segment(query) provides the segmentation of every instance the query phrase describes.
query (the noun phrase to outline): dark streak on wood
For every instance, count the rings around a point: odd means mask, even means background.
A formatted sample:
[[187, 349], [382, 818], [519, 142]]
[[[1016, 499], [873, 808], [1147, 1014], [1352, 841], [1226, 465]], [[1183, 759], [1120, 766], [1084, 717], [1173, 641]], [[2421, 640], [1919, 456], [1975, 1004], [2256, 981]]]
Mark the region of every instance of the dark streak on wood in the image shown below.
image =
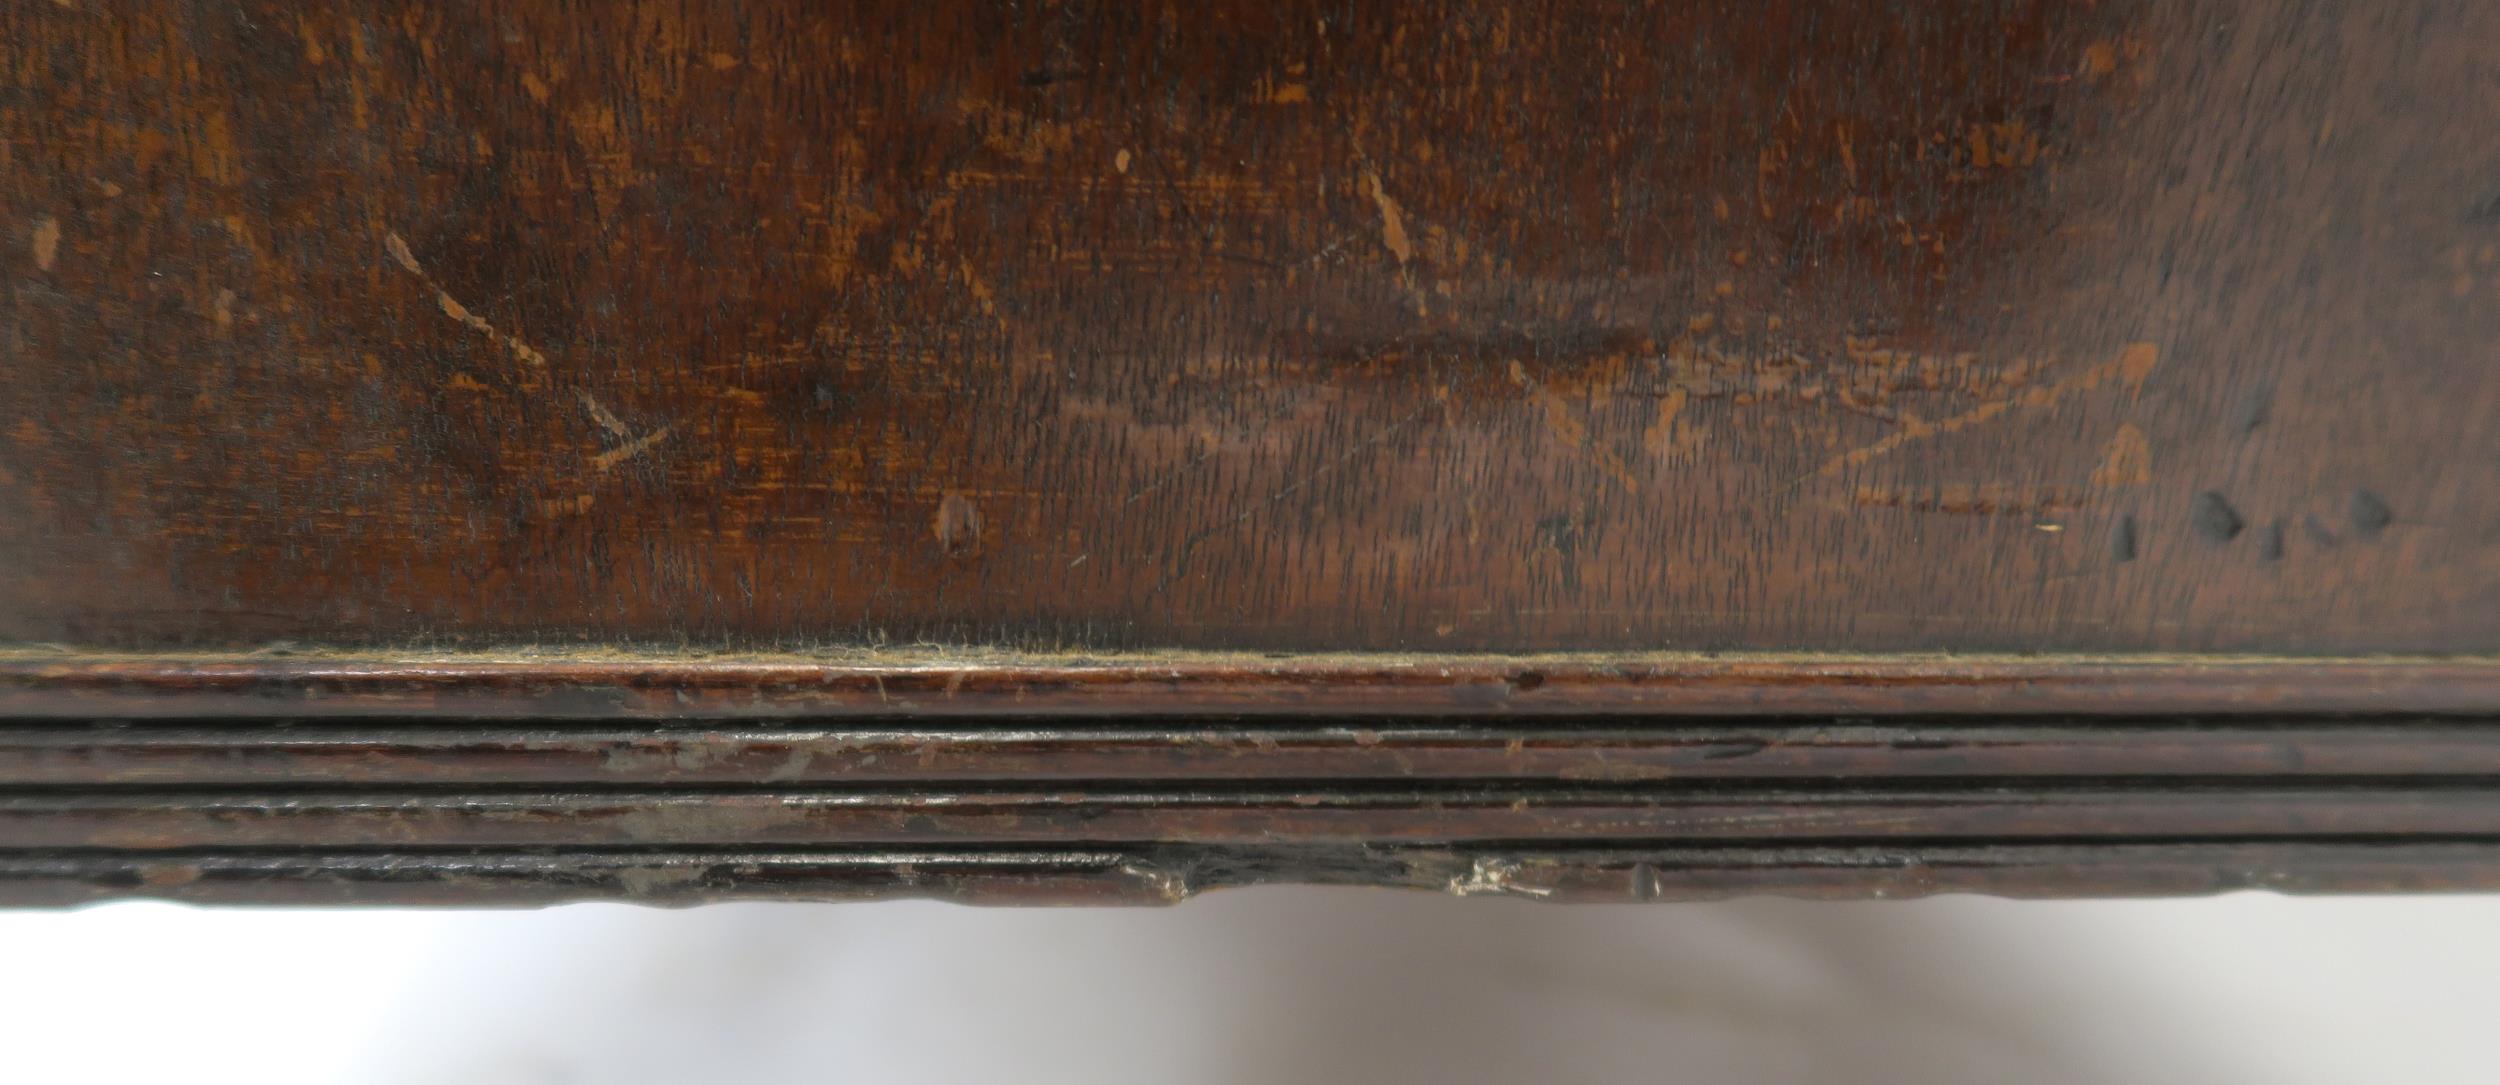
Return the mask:
[[2134, 561], [2138, 555], [2137, 521], [2132, 514], [2122, 514], [2111, 531], [2109, 539], [2109, 557], [2115, 563], [2125, 563]]
[[2211, 542], [2226, 543], [2235, 539], [2244, 529], [2245, 523], [2226, 498], [2218, 493], [2207, 491], [2197, 495], [2192, 508], [2191, 521], [2198, 533]]
[[2349, 502], [2348, 521], [2355, 536], [2365, 540], [2376, 539], [2394, 520], [2394, 513], [2382, 498], [2367, 490], [2354, 491]]

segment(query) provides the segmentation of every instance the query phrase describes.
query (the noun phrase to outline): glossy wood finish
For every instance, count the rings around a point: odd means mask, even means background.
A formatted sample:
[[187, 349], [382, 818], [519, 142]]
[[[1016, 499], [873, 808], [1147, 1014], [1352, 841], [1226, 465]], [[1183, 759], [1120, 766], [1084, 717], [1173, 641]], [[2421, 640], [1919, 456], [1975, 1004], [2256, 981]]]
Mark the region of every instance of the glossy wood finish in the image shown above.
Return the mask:
[[1721, 648], [2377, 653], [2499, 651], [2500, 175], [2484, 145], [2500, 121], [2500, 7], [2428, 0], [2357, 4], [2023, 0], [1905, 6], [1876, 0], [1049, 3], [513, 3], [82, 0], [0, 10], [0, 289], [0, 635], [117, 647], [562, 642], [786, 646], [965, 641], [1039, 647], [1483, 650]]

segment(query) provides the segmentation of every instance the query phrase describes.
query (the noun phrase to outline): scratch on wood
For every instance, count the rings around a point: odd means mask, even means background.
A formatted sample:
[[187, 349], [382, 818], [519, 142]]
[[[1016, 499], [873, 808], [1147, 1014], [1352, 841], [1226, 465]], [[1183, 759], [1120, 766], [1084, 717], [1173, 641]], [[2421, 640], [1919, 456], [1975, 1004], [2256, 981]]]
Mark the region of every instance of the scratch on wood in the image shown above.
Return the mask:
[[1514, 361], [1510, 370], [1511, 379], [1527, 392], [1532, 402], [1539, 408], [1547, 429], [1561, 442], [1587, 454], [1596, 466], [1622, 486], [1627, 493], [1638, 493], [1641, 483], [1620, 456], [1591, 440], [1587, 425], [1574, 415], [1570, 404], [1545, 388], [1528, 375], [1523, 367]]
[[405, 241], [395, 232], [387, 232], [384, 239], [386, 249], [393, 260], [433, 292], [438, 305], [446, 315], [484, 335], [504, 348], [517, 359], [536, 369], [545, 369], [548, 364], [546, 356], [515, 337], [504, 334], [488, 321], [472, 312], [439, 285], [424, 268]]
[[1179, 576], [1197, 547], [1208, 538], [1246, 523], [1306, 486], [1340, 469], [1407, 429], [1434, 408], [1435, 404], [1427, 403], [1326, 463], [1294, 479], [1264, 499], [1229, 520], [1194, 532], [1178, 546], [1166, 571], [1156, 582], [1155, 589], [1160, 590]]
[[1122, 507], [1129, 506], [1146, 497], [1167, 487], [1185, 473], [1212, 457], [1213, 451], [1202, 449], [1186, 462], [1161, 478], [1129, 494], [1122, 503]]
[[1414, 253], [1413, 245], [1405, 227], [1403, 214], [1399, 206], [1387, 193], [1377, 173], [1373, 172], [1365, 174], [1365, 182], [1368, 194], [1379, 211], [1382, 220], [1383, 240], [1401, 266], [1410, 263]]
[[[438, 306], [450, 317], [489, 338], [527, 366], [542, 371], [548, 368], [548, 357], [515, 336], [505, 334], [488, 321], [469, 310], [434, 280], [402, 237], [391, 230], [384, 236], [384, 248], [394, 261], [434, 293]], [[594, 455], [589, 462], [595, 471], [605, 472], [649, 450], [673, 433], [673, 423], [635, 437], [630, 426], [585, 390], [575, 393], [584, 409], [604, 432], [623, 442]], [[579, 511], [587, 507], [588, 497], [547, 505], [551, 511]]]
[[1691, 397], [1683, 388], [1670, 388], [1659, 397], [1653, 420], [1643, 431], [1643, 446], [1655, 456], [1672, 459], [1690, 459], [1700, 451], [1704, 441], [1703, 430], [1682, 417]]
[[2048, 408], [2069, 397], [2096, 389], [2114, 379], [2122, 380], [2132, 392], [2139, 389], [2158, 361], [2158, 351], [2151, 343], [2132, 343], [2113, 359], [2066, 380], [2015, 396], [1984, 402], [1967, 411], [1930, 423], [1906, 418], [1898, 430], [1880, 440], [1832, 458], [1815, 471], [1800, 479], [1801, 483], [1864, 464], [1906, 446], [1973, 427], [2015, 411], [2033, 411]]
[[591, 463], [596, 470], [605, 471], [646, 451], [670, 435], [675, 428], [673, 424], [663, 426], [649, 433], [625, 443], [603, 451], [592, 458]]
[[611, 435], [618, 438], [632, 438], [631, 428], [587, 391], [582, 391], [577, 393], [580, 402], [596, 423]]
[[2149, 440], [2141, 429], [2132, 424], [2122, 424], [2105, 448], [2103, 460], [2091, 471], [2090, 482], [2094, 487], [2109, 488], [2145, 485], [2151, 481], [2152, 453]]

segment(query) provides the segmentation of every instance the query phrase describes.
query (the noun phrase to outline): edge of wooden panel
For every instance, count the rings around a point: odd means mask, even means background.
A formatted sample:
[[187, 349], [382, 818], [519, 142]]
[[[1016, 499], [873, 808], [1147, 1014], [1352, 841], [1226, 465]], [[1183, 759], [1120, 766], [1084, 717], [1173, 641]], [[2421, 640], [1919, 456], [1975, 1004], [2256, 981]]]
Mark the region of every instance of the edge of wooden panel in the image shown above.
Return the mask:
[[1049, 716], [1389, 714], [1900, 715], [1920, 714], [2500, 713], [2500, 659], [2408, 657], [2082, 656], [1558, 654], [1521, 655], [1199, 654], [1053, 655], [962, 652], [864, 652], [817, 656], [576, 653], [121, 655], [18, 648], [0, 652], [0, 717], [323, 717], [406, 716], [545, 719], [778, 718], [813, 716]]
[[460, 852], [72, 853], [0, 856], [0, 907], [60, 907], [139, 897], [207, 904], [537, 906], [595, 899], [678, 907], [731, 899], [840, 901], [910, 898], [1011, 905], [1174, 904], [1213, 890], [1275, 884], [1387, 887], [1544, 902], [1625, 903], [1767, 896], [1819, 899], [1911, 898], [1958, 892], [2018, 898], [2205, 895], [2249, 889], [2289, 893], [2462, 892], [2500, 890], [2500, 841], [2419, 842], [2284, 841], [2064, 844], [1740, 846], [1231, 848], [1164, 845], [1124, 848], [861, 849]]

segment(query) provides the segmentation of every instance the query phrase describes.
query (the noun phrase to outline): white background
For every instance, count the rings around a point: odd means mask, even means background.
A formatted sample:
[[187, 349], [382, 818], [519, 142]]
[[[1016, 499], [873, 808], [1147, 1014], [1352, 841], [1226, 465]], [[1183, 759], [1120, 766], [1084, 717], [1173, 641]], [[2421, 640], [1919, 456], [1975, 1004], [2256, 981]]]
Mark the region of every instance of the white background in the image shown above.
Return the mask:
[[1841, 904], [1762, 900], [1680, 905], [1578, 906], [1347, 889], [1220, 891], [1173, 908], [1008, 910], [913, 902], [843, 905], [733, 904], [678, 911], [590, 904], [539, 911], [213, 910], [133, 903], [71, 912], [0, 912], [0, 1082], [441, 1082], [466, 1084], [671, 1082], [1783, 1082], [2491, 1082], [2500, 1079], [2500, 897], [2283, 898], [2255, 893], [2186, 901], [2012, 902], [1970, 897]]

